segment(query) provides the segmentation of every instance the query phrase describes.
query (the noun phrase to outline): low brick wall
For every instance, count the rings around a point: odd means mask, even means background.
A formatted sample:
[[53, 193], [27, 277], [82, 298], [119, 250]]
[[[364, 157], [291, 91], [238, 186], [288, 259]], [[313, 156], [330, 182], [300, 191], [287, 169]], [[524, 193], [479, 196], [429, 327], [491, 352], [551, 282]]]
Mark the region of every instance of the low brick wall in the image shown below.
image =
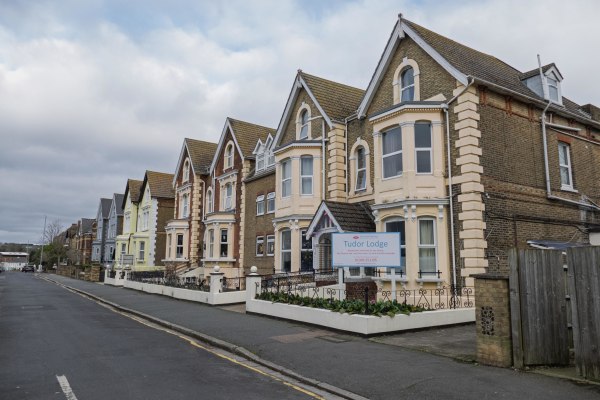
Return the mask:
[[476, 319], [477, 361], [482, 364], [504, 367], [512, 367], [512, 349], [509, 286], [508, 276], [488, 274], [475, 275], [475, 293]]

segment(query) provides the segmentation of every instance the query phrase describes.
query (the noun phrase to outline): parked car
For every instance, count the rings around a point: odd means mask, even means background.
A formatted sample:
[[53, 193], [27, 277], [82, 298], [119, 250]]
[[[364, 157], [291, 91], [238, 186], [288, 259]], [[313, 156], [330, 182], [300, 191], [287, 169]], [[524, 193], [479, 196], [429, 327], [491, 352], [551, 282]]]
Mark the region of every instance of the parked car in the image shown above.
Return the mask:
[[24, 272], [35, 272], [35, 266], [31, 265], [27, 265], [23, 267], [22, 267], [21, 271]]

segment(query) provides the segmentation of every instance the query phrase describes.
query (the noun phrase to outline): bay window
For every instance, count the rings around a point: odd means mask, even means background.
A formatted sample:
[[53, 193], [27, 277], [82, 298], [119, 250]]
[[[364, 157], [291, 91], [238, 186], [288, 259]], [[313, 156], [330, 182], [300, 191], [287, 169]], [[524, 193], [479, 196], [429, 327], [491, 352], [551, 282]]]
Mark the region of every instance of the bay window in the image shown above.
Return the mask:
[[313, 156], [301, 156], [301, 195], [313, 195]]
[[[406, 275], [406, 244], [405, 225], [405, 221], [401, 219], [393, 219], [385, 222], [385, 232], [398, 232], [400, 235], [400, 267], [395, 270], [402, 275]], [[388, 268], [387, 272], [389, 273], [390, 269]]]
[[281, 231], [281, 268], [282, 272], [291, 272], [291, 230], [288, 229]]
[[291, 196], [291, 160], [286, 158], [281, 164], [281, 174], [282, 178], [281, 179], [282, 197], [287, 197]]
[[437, 275], [437, 250], [435, 230], [435, 220], [432, 218], [419, 218], [418, 223], [418, 237], [419, 259], [419, 274], [421, 278], [423, 274], [431, 275]]
[[389, 178], [401, 175], [403, 171], [402, 144], [402, 132], [400, 127], [396, 127], [392, 129], [382, 133], [382, 150], [383, 172], [383, 178]]
[[429, 174], [432, 172], [432, 135], [431, 124], [428, 122], [417, 122], [414, 127], [415, 139], [415, 149], [416, 173]]

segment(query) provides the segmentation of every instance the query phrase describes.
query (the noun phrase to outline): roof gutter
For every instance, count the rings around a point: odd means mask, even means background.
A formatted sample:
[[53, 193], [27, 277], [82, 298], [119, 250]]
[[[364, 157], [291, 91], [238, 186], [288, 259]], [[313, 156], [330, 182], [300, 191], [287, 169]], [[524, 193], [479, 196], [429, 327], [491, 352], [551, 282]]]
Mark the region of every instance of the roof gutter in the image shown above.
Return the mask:
[[448, 179], [449, 214], [450, 218], [451, 244], [452, 264], [452, 281], [455, 288], [456, 286], [456, 260], [455, 237], [454, 225], [453, 204], [452, 175], [450, 133], [449, 116], [448, 109], [450, 104], [454, 102], [457, 98], [467, 91], [470, 86], [474, 83], [473, 77], [469, 76], [467, 78], [467, 84], [462, 91], [449, 100], [448, 102], [442, 105], [445, 114], [446, 124], [447, 157]]

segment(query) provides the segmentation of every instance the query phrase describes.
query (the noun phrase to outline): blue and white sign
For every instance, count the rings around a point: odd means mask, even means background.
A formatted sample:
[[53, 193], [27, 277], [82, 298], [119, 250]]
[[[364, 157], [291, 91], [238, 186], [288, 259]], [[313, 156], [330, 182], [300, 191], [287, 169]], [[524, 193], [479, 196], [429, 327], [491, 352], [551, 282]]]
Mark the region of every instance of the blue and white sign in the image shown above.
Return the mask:
[[400, 268], [401, 258], [400, 233], [366, 232], [358, 232], [354, 233], [336, 233], [332, 234], [332, 263], [333, 267], [381, 267]]

